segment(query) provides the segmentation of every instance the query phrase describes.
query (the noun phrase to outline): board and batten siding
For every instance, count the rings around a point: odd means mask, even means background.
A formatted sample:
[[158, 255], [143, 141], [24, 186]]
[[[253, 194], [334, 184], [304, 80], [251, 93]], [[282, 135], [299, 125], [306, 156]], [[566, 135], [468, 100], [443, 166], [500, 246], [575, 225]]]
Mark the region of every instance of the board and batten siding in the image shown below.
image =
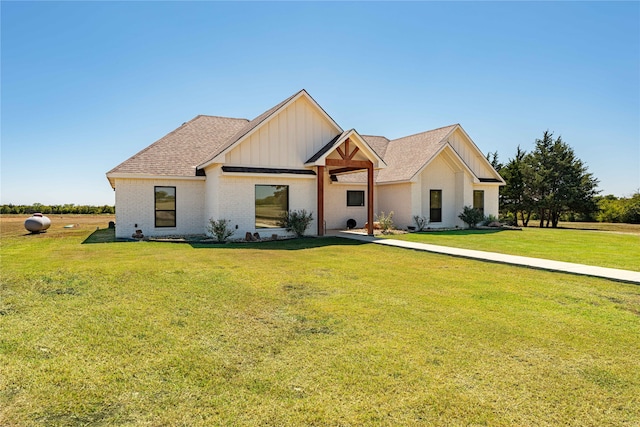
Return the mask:
[[337, 128], [312, 106], [306, 98], [302, 97], [269, 119], [269, 120], [250, 136], [227, 154], [225, 164], [230, 165], [282, 168], [302, 168], [303, 164], [341, 131]]
[[[130, 238], [137, 229], [142, 230], [143, 234], [150, 237], [157, 236], [199, 234], [204, 234], [204, 193], [205, 183], [204, 179], [196, 180], [174, 179], [139, 179], [117, 178], [115, 184], [117, 189], [115, 193], [116, 219], [116, 238]], [[176, 227], [155, 227], [155, 186], [167, 186], [176, 187]]]
[[470, 144], [472, 144], [464, 134], [458, 128], [456, 130], [448, 139], [449, 142], [454, 149], [463, 160], [468, 167], [472, 170], [477, 177], [482, 177], [486, 178], [493, 177], [495, 173], [487, 165], [486, 159], [477, 153], [479, 152]]

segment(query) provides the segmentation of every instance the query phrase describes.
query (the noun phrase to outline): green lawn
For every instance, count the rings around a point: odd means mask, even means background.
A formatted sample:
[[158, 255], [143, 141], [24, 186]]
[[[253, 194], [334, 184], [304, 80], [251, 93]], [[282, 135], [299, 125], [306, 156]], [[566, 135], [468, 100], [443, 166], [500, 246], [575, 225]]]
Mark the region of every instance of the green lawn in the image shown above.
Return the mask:
[[467, 230], [433, 231], [385, 236], [394, 239], [462, 248], [541, 258], [606, 267], [640, 271], [640, 234], [591, 230], [538, 228], [528, 227], [521, 230]]
[[205, 245], [142, 242], [128, 243], [98, 243], [109, 231], [93, 232], [101, 220], [68, 230], [55, 223], [47, 234], [31, 236], [14, 227], [2, 227], [0, 302], [0, 426], [59, 425], [336, 425], [349, 426], [372, 425], [515, 425], [632, 426], [640, 424], [640, 286], [469, 260], [329, 238], [255, 244]]

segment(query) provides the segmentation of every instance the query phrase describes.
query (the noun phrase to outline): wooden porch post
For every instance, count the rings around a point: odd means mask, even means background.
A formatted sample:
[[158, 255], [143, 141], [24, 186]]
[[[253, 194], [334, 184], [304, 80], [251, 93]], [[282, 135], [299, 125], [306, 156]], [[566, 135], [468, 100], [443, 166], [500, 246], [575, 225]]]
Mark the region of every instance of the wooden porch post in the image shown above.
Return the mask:
[[317, 169], [317, 219], [318, 223], [317, 228], [317, 232], [318, 236], [324, 236], [324, 174], [325, 166], [318, 166]]
[[373, 237], [374, 233], [374, 174], [373, 163], [369, 162], [367, 169], [367, 173], [368, 181], [367, 185], [368, 203], [367, 215], [368, 219], [368, 234]]

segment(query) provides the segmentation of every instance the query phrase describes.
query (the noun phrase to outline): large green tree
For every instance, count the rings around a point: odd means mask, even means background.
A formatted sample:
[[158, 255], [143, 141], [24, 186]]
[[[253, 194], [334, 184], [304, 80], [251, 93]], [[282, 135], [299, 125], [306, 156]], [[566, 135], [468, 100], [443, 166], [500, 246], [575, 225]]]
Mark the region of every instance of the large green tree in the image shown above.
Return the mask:
[[557, 227], [561, 214], [570, 212], [589, 215], [598, 209], [593, 197], [598, 193], [597, 188], [598, 180], [589, 173], [585, 164], [575, 156], [574, 150], [559, 137], [554, 140], [553, 133], [545, 131], [542, 139], [536, 139], [535, 149], [524, 157], [524, 174], [525, 188], [535, 206], [540, 223], [540, 227]]

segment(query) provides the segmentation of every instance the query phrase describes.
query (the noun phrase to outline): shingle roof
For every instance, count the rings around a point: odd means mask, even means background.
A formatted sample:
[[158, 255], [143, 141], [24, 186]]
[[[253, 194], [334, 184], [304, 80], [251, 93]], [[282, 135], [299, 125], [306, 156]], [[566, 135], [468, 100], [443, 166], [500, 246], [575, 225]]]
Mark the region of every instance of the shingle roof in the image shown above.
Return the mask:
[[377, 154], [383, 159], [386, 153], [388, 145], [390, 141], [386, 137], [382, 136], [361, 135], [362, 137]]
[[220, 149], [235, 134], [250, 122], [246, 119], [229, 118], [199, 115], [125, 161], [108, 172], [107, 175], [123, 173], [128, 174], [146, 174], [166, 176], [196, 176], [196, 166], [203, 162]]
[[[384, 183], [410, 180], [446, 143], [446, 136], [458, 125], [456, 124], [393, 140], [389, 140], [382, 136], [362, 135], [366, 141], [387, 164], [387, 168], [375, 171], [375, 183]], [[361, 172], [339, 175], [339, 182], [355, 183], [360, 182], [366, 182], [366, 173]]]
[[[205, 164], [231, 147], [304, 90], [304, 88], [252, 120], [200, 115], [191, 120], [125, 161], [108, 172], [107, 176], [114, 174], [134, 174], [168, 176], [196, 176], [198, 166]], [[365, 141], [386, 164], [387, 168], [376, 171], [376, 182], [393, 182], [410, 180], [442, 147], [446, 142], [445, 138], [457, 125], [451, 125], [429, 131], [393, 140], [381, 136], [361, 135]], [[339, 138], [349, 131], [344, 131], [327, 143], [310, 161], [319, 156], [332, 147]], [[341, 181], [355, 182], [361, 179], [361, 172], [341, 177]]]
[[459, 125], [452, 125], [393, 140], [389, 141], [383, 158], [388, 167], [381, 170], [377, 178], [377, 182], [390, 182], [410, 180], [446, 143], [446, 138], [453, 129]]

